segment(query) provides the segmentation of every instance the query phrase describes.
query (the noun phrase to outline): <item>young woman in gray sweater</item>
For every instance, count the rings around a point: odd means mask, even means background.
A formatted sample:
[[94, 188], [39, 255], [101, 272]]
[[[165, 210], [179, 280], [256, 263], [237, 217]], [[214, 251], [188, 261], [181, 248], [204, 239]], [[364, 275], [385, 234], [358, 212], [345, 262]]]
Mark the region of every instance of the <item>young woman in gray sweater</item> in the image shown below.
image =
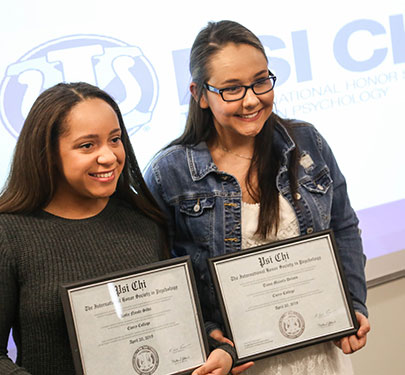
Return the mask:
[[[17, 143], [8, 180], [0, 196], [0, 374], [70, 375], [75, 373], [58, 286], [64, 283], [93, 278], [155, 262], [166, 257], [167, 251], [164, 220], [142, 177], [118, 106], [108, 94], [94, 86], [85, 83], [57, 84], [42, 93], [34, 104], [26, 120]], [[194, 372], [199, 375], [205, 374], [215, 368], [218, 374], [227, 374], [232, 364], [232, 359], [227, 349], [212, 352], [206, 364]], [[7, 356], [7, 343], [11, 328], [17, 348], [16, 364]]]

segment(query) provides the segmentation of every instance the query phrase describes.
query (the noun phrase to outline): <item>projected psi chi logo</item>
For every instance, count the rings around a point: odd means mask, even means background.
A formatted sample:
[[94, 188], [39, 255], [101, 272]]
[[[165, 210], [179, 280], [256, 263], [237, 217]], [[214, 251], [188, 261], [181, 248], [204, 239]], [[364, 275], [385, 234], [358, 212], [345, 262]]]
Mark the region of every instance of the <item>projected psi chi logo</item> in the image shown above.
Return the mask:
[[70, 82], [83, 81], [97, 86], [109, 93], [118, 103], [122, 112], [126, 126], [130, 135], [134, 134], [151, 120], [158, 96], [158, 80], [152, 65], [137, 46], [132, 46], [122, 41], [110, 37], [94, 35], [71, 35], [47, 42], [29, 51], [17, 61], [8, 66], [0, 87], [0, 118], [5, 127], [13, 136], [18, 137], [26, 117], [33, 103], [40, 93], [59, 82]]

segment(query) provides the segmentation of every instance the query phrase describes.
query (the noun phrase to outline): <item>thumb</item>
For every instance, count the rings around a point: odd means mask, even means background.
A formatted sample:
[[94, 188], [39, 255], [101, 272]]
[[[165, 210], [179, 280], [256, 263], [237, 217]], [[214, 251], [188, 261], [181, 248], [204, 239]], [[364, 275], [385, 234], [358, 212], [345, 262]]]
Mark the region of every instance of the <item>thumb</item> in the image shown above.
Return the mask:
[[221, 330], [217, 329], [214, 329], [210, 334], [211, 337], [216, 340], [222, 343], [226, 343], [232, 346], [234, 346], [233, 342], [229, 339], [223, 336], [223, 334]]
[[193, 371], [191, 375], [205, 375], [210, 373], [211, 369], [209, 369], [208, 365], [205, 364]]
[[370, 330], [370, 326], [369, 321], [366, 316], [358, 312], [356, 312], [356, 316], [358, 321], [360, 325], [359, 330], [358, 328], [357, 336], [361, 338], [362, 337], [366, 336], [367, 334]]

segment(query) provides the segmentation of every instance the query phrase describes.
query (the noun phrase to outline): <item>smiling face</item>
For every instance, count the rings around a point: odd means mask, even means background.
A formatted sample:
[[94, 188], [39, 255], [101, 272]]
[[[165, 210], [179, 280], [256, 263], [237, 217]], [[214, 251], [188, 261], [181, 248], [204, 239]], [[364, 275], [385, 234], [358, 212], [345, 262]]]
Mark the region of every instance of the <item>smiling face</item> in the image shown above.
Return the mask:
[[[206, 90], [200, 101], [201, 108], [210, 108], [213, 115], [213, 119], [216, 130], [219, 137], [255, 137], [261, 130], [265, 122], [272, 112], [274, 95], [273, 91], [260, 95], [255, 95], [250, 88], [244, 98], [238, 101], [230, 102], [223, 101], [220, 95]], [[268, 77], [268, 73], [267, 60], [260, 50], [248, 44], [239, 44], [229, 43], [212, 57], [209, 63], [209, 69], [210, 75], [207, 83], [212, 86], [221, 89], [239, 85], [249, 85], [261, 79]]]
[[74, 106], [66, 118], [64, 131], [58, 140], [59, 157], [58, 168], [60, 176], [57, 182], [57, 188], [53, 201], [63, 202], [66, 206], [84, 203], [105, 205], [111, 195], [115, 192], [118, 180], [125, 164], [125, 151], [121, 139], [121, 130], [117, 116], [111, 106], [101, 99], [94, 98], [85, 100]]

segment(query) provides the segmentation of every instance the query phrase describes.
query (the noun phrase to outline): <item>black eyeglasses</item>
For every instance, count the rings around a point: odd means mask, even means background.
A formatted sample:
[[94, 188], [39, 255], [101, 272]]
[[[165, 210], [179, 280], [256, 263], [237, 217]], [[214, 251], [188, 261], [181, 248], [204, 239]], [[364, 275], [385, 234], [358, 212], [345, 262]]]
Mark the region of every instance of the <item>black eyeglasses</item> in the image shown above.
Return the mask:
[[268, 70], [269, 77], [264, 78], [257, 81], [252, 84], [247, 86], [243, 85], [234, 86], [221, 89], [216, 88], [205, 82], [204, 87], [209, 91], [214, 92], [221, 95], [222, 99], [226, 102], [231, 102], [240, 100], [244, 98], [246, 94], [248, 89], [252, 89], [253, 93], [257, 95], [261, 95], [270, 92], [274, 87], [276, 80], [276, 76]]

